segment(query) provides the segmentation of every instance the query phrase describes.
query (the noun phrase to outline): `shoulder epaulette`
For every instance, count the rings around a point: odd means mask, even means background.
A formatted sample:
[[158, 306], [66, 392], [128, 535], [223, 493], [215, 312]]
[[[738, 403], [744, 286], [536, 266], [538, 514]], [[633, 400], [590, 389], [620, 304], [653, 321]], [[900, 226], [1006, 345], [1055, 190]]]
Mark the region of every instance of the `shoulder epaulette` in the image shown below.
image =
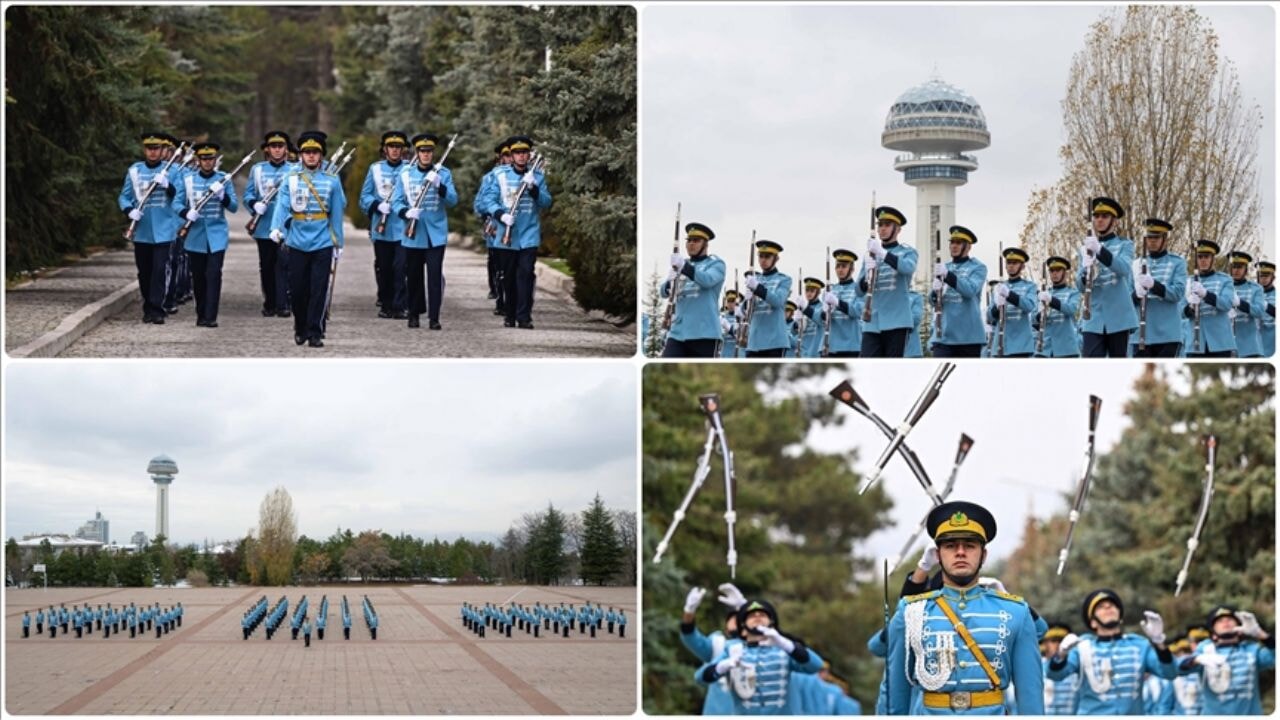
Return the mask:
[[1019, 603], [1026, 604], [1025, 599], [1021, 596], [1015, 595], [1010, 593], [994, 590], [990, 593], [997, 597]]
[[941, 590], [933, 590], [922, 593], [904, 597], [903, 599], [906, 603], [910, 603], [935, 598], [941, 594]]

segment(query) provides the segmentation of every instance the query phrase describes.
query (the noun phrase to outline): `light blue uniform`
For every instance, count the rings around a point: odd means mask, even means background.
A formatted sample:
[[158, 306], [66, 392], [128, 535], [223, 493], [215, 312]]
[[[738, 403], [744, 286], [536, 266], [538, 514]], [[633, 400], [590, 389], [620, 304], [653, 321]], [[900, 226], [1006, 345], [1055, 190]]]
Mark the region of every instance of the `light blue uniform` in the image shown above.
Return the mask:
[[224, 184], [222, 200], [216, 198], [206, 201], [200, 211], [200, 219], [192, 224], [185, 240], [185, 251], [206, 254], [226, 251], [229, 243], [229, 232], [225, 211], [236, 212], [240, 206], [233, 183], [227, 181], [227, 173], [214, 172], [207, 176], [200, 172], [184, 174], [172, 204], [173, 211], [179, 214], [196, 207], [209, 192], [209, 187], [218, 181]]
[[1190, 716], [1203, 714], [1203, 698], [1204, 690], [1202, 677], [1194, 674], [1180, 675], [1172, 681], [1174, 701], [1172, 715]]
[[[1200, 343], [1198, 349], [1193, 342], [1187, 351], [1191, 356], [1207, 352], [1220, 352], [1236, 350], [1235, 338], [1230, 325], [1229, 314], [1234, 296], [1234, 285], [1232, 279], [1226, 274], [1214, 271], [1204, 274], [1199, 274], [1193, 280], [1200, 282], [1208, 292], [1199, 305], [1200, 319]], [[1195, 308], [1187, 304], [1184, 314], [1194, 316]]]
[[[1076, 715], [1078, 700], [1078, 676], [1073, 675], [1063, 680], [1056, 681], [1046, 678], [1044, 682], [1045, 710], [1045, 715]], [[1042, 658], [1042, 668], [1047, 673], [1049, 662], [1049, 658]]]
[[1272, 357], [1275, 353], [1275, 288], [1273, 284], [1271, 287], [1264, 288], [1262, 300], [1264, 307], [1260, 328], [1260, 339], [1263, 357]]
[[[1011, 683], [1017, 687], [1016, 706], [1019, 714], [1044, 715], [1043, 677], [1035, 625], [1028, 606], [1021, 598], [976, 586], [965, 590], [948, 587], [901, 599], [890, 623], [887, 669], [894, 680], [889, 685], [888, 709], [890, 714], [954, 714], [952, 708], [926, 708], [924, 692], [946, 693], [987, 691], [992, 689], [991, 682], [982, 667], [936, 602], [942, 596], [972, 635], [998, 676], [1000, 690], [1007, 690]], [[940, 661], [950, 657], [955, 661], [934, 692], [924, 690], [917, 672], [917, 658], [922, 654], [925, 669], [941, 674]], [[1005, 713], [1004, 702], [971, 708], [965, 714], [1000, 715]], [[908, 634], [919, 636], [919, 647], [909, 647]], [[920, 624], [908, 630], [908, 613]], [[915, 694], [918, 685], [923, 692]]]
[[1142, 692], [1143, 702], [1143, 715], [1174, 715], [1173, 681], [1152, 675], [1147, 675], [1143, 682]]
[[383, 232], [379, 233], [377, 229], [378, 224], [384, 220], [377, 206], [383, 202], [391, 203], [400, 173], [406, 168], [403, 160], [395, 163], [382, 159], [369, 166], [361, 191], [359, 202], [361, 208], [370, 220], [370, 237], [375, 242], [400, 243], [404, 237], [405, 222], [393, 209], [385, 218], [386, 223]]
[[722, 332], [722, 339], [720, 355], [721, 358], [731, 358], [736, 357], [737, 351], [736, 337], [739, 321], [734, 312], [724, 311], [720, 313], [721, 319], [728, 324], [729, 328], [727, 332], [723, 332], [723, 324], [721, 328]]
[[838, 282], [828, 287], [828, 290], [838, 298], [838, 303], [832, 311], [830, 338], [830, 350], [832, 354], [844, 352], [860, 352], [862, 343], [862, 325], [861, 321], [863, 306], [857, 282], [851, 277], [846, 280]]
[[[918, 252], [912, 247], [896, 243], [891, 246], [885, 246], [885, 258], [878, 263], [876, 270], [877, 280], [873, 298], [871, 320], [863, 325], [862, 333], [878, 333], [882, 331], [909, 328], [912, 322], [912, 315], [908, 294], [918, 258]], [[866, 281], [867, 273], [865, 263], [858, 277], [859, 297], [865, 301], [866, 292], [862, 288]]]
[[[714, 255], [705, 255], [698, 257], [689, 257], [681, 272], [682, 278], [673, 319], [668, 338], [678, 341], [713, 339], [720, 338], [721, 330], [719, 307], [726, 271], [725, 261]], [[661, 297], [668, 298], [671, 294], [671, 281], [664, 281], [660, 288]]]
[[[299, 165], [284, 160], [277, 164], [267, 161], [256, 163], [250, 170], [243, 198], [245, 206], [252, 210], [254, 204], [262, 200], [281, 184], [289, 173], [299, 169]], [[266, 212], [255, 227], [253, 235], [254, 239], [268, 239], [271, 227], [271, 222], [276, 206], [280, 203], [282, 196], [278, 191], [267, 205]]]
[[[436, 188], [428, 190], [420, 206], [421, 216], [415, 226], [414, 236], [410, 238], [403, 237], [408, 221], [404, 219], [401, 229], [401, 243], [404, 247], [421, 249], [440, 247], [446, 245], [448, 232], [447, 209], [457, 205], [458, 197], [449, 168], [442, 167], [438, 169], [439, 183]], [[413, 206], [413, 202], [419, 195], [429, 169], [424, 171], [415, 163], [402, 169], [395, 184], [391, 202], [393, 214], [401, 215]], [[442, 188], [444, 193], [438, 191]]]
[[[1177, 672], [1171, 653], [1165, 652], [1163, 658], [1152, 643], [1144, 636], [1128, 633], [1103, 641], [1090, 632], [1081, 636], [1081, 643], [1071, 649], [1060, 666], [1050, 663], [1046, 678], [1061, 682], [1072, 676], [1079, 675], [1079, 697], [1077, 715], [1143, 715], [1142, 681], [1145, 672], [1167, 680], [1175, 677]], [[1092, 671], [1086, 673], [1080, 651], [1086, 647], [1091, 655]], [[1095, 689], [1091, 674], [1099, 685]]]
[[[171, 204], [182, 176], [171, 168], [168, 174], [169, 188], [156, 187], [147, 198], [145, 206], [141, 207], [143, 218], [137, 224], [132, 242], [143, 244], [169, 243], [175, 239], [180, 221]], [[153, 180], [160, 172], [165, 163], [159, 162], [150, 167], [145, 161], [139, 161], [130, 166], [126, 173], [122, 189], [118, 197], [118, 207], [126, 212], [138, 206], [139, 200]]]
[[816, 358], [821, 357], [822, 344], [825, 326], [825, 308], [818, 300], [807, 305], [803, 313], [805, 320], [803, 331], [803, 337], [801, 341], [801, 357], [808, 358]]
[[812, 675], [799, 673], [792, 676], [790, 691], [795, 697], [800, 709], [800, 715], [861, 715], [861, 705], [854, 699], [846, 695], [840, 686], [822, 679], [819, 675]]
[[[1137, 327], [1138, 319], [1132, 300], [1132, 264], [1134, 256], [1134, 243], [1130, 239], [1110, 234], [1100, 239], [1102, 245], [1095, 263], [1097, 269], [1090, 302], [1091, 318], [1083, 321], [1083, 331], [1089, 333], [1107, 334], [1127, 331]], [[1087, 271], [1083, 266], [1084, 251], [1080, 251], [1081, 262], [1077, 264], [1077, 286], [1083, 293]]]
[[747, 302], [754, 302], [750, 324], [747, 351], [770, 350], [787, 347], [793, 348], [785, 317], [784, 306], [791, 293], [791, 276], [778, 272], [776, 267], [770, 271], [758, 274], [760, 282], [754, 296], [747, 292]]
[[[1051, 287], [1049, 291], [1052, 296], [1046, 316], [1047, 320], [1044, 331], [1044, 348], [1043, 353], [1045, 357], [1078, 357], [1081, 351], [1080, 336], [1075, 320], [1080, 305], [1081, 295], [1075, 288], [1065, 284]], [[1046, 322], [1042, 317], [1041, 322]]]
[[491, 173], [494, 179], [488, 186], [481, 188], [481, 196], [477, 201], [486, 216], [493, 217], [496, 221], [503, 213], [510, 212], [514, 216], [510, 246], [499, 243], [504, 231], [502, 224], [498, 225], [498, 247], [513, 249], [537, 248], [541, 242], [540, 213], [552, 205], [552, 197], [542, 171], [535, 171], [535, 182], [539, 189], [536, 201], [530, 192], [523, 193], [518, 209], [509, 210], [523, 176], [511, 165], [495, 167]]
[[904, 357], [913, 358], [923, 357], [923, 354], [919, 330], [924, 315], [924, 299], [921, 293], [912, 290], [909, 294], [912, 317], [912, 325], [909, 330]]
[[[780, 648], [775, 647], [745, 644], [740, 666], [729, 672], [730, 695], [733, 702], [733, 715], [790, 715], [801, 714], [801, 698], [790, 690], [793, 673], [815, 674], [823, 668], [823, 662], [816, 652], [797, 643], [796, 651], [790, 655]], [[721, 661], [728, 658], [728, 647], [698, 670], [695, 679], [705, 687], [716, 682], [721, 678], [715, 674], [715, 666]], [[732, 677], [739, 672], [755, 673], [754, 693], [744, 699], [733, 690]]]
[[[1187, 275], [1185, 258], [1175, 254], [1162, 252], [1150, 254], [1147, 261], [1148, 272], [1156, 282], [1148, 292], [1146, 310], [1146, 344], [1177, 343], [1182, 341], [1182, 308], [1185, 302]], [[1137, 339], [1138, 329], [1133, 334]]]
[[[1022, 277], [1007, 281], [1010, 290], [1005, 307], [1004, 356], [1017, 355], [1028, 355], [1034, 353], [1035, 341], [1031, 326], [1031, 319], [1038, 311], [1038, 289], [1035, 283], [1029, 281]], [[992, 346], [992, 355], [999, 356], [999, 308], [993, 303], [988, 312], [988, 318], [996, 333]]]
[[[988, 269], [981, 261], [970, 257], [959, 259], [946, 263], [948, 273], [945, 279], [942, 297], [942, 331], [933, 330], [933, 342], [945, 345], [970, 345], [983, 343], [986, 339], [981, 310], [981, 295], [987, 279]], [[938, 294], [930, 291], [929, 298], [931, 306], [937, 305]]]
[[[704, 664], [719, 655], [721, 651], [731, 643], [742, 643], [737, 639], [727, 639], [723, 633], [717, 630], [708, 636], [700, 632], [695, 626], [681, 624], [681, 642]], [[701, 715], [727, 715], [734, 714], [734, 705], [727, 675], [708, 685]]]
[[[285, 187], [279, 192], [285, 196], [277, 203], [271, 219], [270, 229], [286, 233], [285, 242], [290, 248], [306, 252], [313, 252], [329, 247], [343, 247], [344, 238], [343, 221], [346, 201], [340, 178], [317, 171], [312, 171], [299, 167], [285, 177]], [[314, 194], [304, 179], [310, 180], [315, 189]], [[294, 215], [307, 215], [311, 218], [294, 217]], [[295, 298], [295, 302], [302, 302], [306, 300]]]
[[1249, 280], [1233, 281], [1233, 288], [1236, 296], [1239, 300], [1239, 305], [1234, 308], [1235, 312], [1233, 330], [1237, 347], [1237, 358], [1260, 357], [1262, 353], [1260, 333], [1260, 325], [1265, 315], [1265, 305], [1262, 286]]
[[[1263, 714], [1259, 672], [1275, 668], [1275, 652], [1255, 641], [1245, 639], [1236, 645], [1217, 646], [1210, 640], [1204, 640], [1196, 647], [1195, 656], [1214, 653], [1226, 659], [1222, 672], [1230, 667], [1229, 675], [1221, 678], [1223, 682], [1219, 684], [1207, 674], [1211, 671], [1187, 658], [1180, 661], [1178, 672], [1189, 675], [1200, 675], [1203, 679], [1203, 715], [1259, 715]], [[1215, 690], [1215, 686], [1223, 688], [1222, 692]]]

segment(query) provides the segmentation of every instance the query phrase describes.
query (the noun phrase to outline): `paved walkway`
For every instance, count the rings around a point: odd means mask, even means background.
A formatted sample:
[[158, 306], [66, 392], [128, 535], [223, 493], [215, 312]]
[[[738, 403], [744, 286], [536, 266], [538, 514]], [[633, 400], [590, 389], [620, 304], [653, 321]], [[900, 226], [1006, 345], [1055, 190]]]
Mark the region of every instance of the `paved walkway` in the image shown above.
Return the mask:
[[[517, 594], [521, 603], [557, 604], [565, 599], [562, 589], [520, 587], [375, 586], [367, 590], [380, 615], [379, 639], [373, 642], [359, 615], [361, 587], [329, 588], [102, 589], [6, 590], [5, 709], [11, 714], [204, 714], [462, 714], [517, 715], [529, 714], [630, 715], [636, 708], [636, 640], [599, 632], [594, 639], [574, 631], [568, 639], [545, 634], [537, 639], [514, 631], [510, 639], [492, 633], [482, 640], [463, 628], [457, 613], [462, 601], [503, 603]], [[94, 603], [183, 603], [186, 613], [183, 627], [161, 638], [93, 635], [78, 640], [71, 636], [21, 638], [21, 612], [26, 608], [87, 601]], [[326, 592], [330, 599], [330, 627], [323, 642], [313, 637], [311, 649], [283, 632], [266, 642], [261, 628], [247, 641], [241, 639], [240, 618], [248, 605], [264, 594], [272, 605], [284, 593], [293, 607], [305, 593], [314, 609]], [[570, 588], [571, 595], [625, 609], [635, 624], [636, 588]], [[351, 641], [342, 640], [338, 607], [345, 591], [354, 611]]]
[[445, 258], [446, 292], [441, 316], [442, 332], [423, 328], [409, 330], [404, 320], [377, 319], [372, 249], [366, 232], [347, 226], [347, 245], [338, 271], [332, 315], [323, 349], [295, 346], [291, 318], [262, 318], [256, 245], [243, 230], [245, 219], [238, 214], [231, 217], [232, 241], [226, 255], [218, 329], [196, 327], [193, 302], [185, 304], [162, 326], [143, 324], [131, 249], [102, 253], [5, 292], [5, 347], [12, 356], [117, 357], [629, 357], [635, 353], [634, 326], [618, 329], [602, 313], [583, 313], [570, 296], [568, 278], [540, 263], [538, 288], [533, 315], [535, 330], [504, 328], [500, 317], [492, 315], [493, 301], [488, 300], [486, 257], [454, 241]]

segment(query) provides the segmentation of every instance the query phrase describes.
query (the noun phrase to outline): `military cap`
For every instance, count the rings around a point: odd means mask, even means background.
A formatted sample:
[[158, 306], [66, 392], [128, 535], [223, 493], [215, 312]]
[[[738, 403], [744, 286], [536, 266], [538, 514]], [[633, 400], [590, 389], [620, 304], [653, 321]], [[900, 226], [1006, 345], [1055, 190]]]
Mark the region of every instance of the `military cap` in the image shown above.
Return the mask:
[[1208, 629], [1200, 625], [1192, 625], [1188, 627], [1187, 636], [1193, 644], [1210, 638], [1211, 635]]
[[415, 149], [434, 149], [439, 141], [439, 137], [431, 133], [421, 133], [414, 136], [412, 140], [412, 144]]
[[782, 252], [783, 248], [780, 244], [771, 240], [759, 240], [756, 244], [758, 254], [777, 254]]
[[509, 138], [507, 142], [511, 153], [532, 150], [534, 143], [528, 136], [520, 135], [514, 135]]
[[793, 311], [798, 310], [798, 305], [792, 300], [788, 299], [784, 305], [784, 309]]
[[1094, 612], [1098, 604], [1104, 600], [1108, 600], [1114, 603], [1118, 609], [1122, 619], [1124, 615], [1124, 606], [1118, 594], [1111, 590], [1106, 588], [1094, 590], [1087, 595], [1082, 606], [1082, 613], [1086, 626], [1092, 621]]
[[839, 248], [832, 252], [833, 258], [838, 262], [852, 262], [856, 261], [858, 257], [856, 253], [849, 249]]
[[408, 145], [408, 134], [400, 130], [391, 130], [383, 133], [381, 137], [381, 143], [383, 146], [392, 145]]
[[977, 241], [976, 235], [969, 229], [958, 225], [954, 225], [949, 228], [949, 234], [950, 240], [956, 240], [968, 242], [970, 244], [975, 244]]
[[1193, 645], [1191, 640], [1185, 636], [1180, 635], [1168, 641], [1168, 649], [1173, 653], [1188, 653], [1193, 651]]
[[1144, 221], [1145, 231], [1147, 236], [1158, 236], [1168, 234], [1173, 228], [1172, 224], [1164, 220], [1153, 218], [1149, 218]]
[[692, 222], [685, 225], [685, 230], [687, 238], [692, 239], [700, 239], [708, 241], [714, 239], [715, 233], [707, 226], [700, 223]]
[[1041, 641], [1054, 640], [1060, 640], [1064, 638], [1073, 631], [1068, 624], [1062, 622], [1051, 622], [1047, 630]]
[[175, 136], [169, 133], [163, 133], [162, 136], [164, 139], [167, 146], [176, 148], [180, 143], [179, 139]]
[[730, 289], [725, 291], [725, 298], [727, 302], [727, 300], [736, 299], [739, 297], [739, 293], [736, 290]]
[[1253, 262], [1253, 256], [1243, 251], [1235, 250], [1230, 252], [1229, 256], [1231, 265], [1247, 265]]
[[766, 613], [770, 619], [770, 624], [775, 630], [779, 630], [778, 623], [778, 615], [776, 610], [772, 604], [763, 600], [750, 600], [737, 610], [737, 625], [741, 634], [745, 634], [746, 630], [746, 620], [749, 615], [754, 612], [762, 611]]
[[1276, 267], [1275, 263], [1267, 260], [1262, 260], [1257, 263], [1257, 269], [1260, 274], [1274, 274]]
[[1216, 255], [1221, 251], [1219, 244], [1213, 241], [1205, 239], [1196, 240], [1196, 253], [1199, 254], [1203, 253], [1207, 254]]
[[930, 511], [926, 521], [927, 530], [936, 543], [944, 539], [963, 537], [976, 538], [987, 544], [995, 538], [997, 529], [996, 521], [989, 511], [977, 504], [965, 501], [950, 501], [935, 507]]
[[1029, 255], [1024, 249], [1015, 247], [1014, 247], [1004, 249], [1002, 255], [1006, 261], [1014, 261], [1026, 263], [1029, 259]]
[[1235, 607], [1223, 604], [1213, 608], [1207, 616], [1206, 625], [1211, 630], [1214, 624], [1217, 619], [1226, 616], [1233, 618], [1239, 624], [1241, 622]]
[[495, 145], [494, 152], [498, 155], [509, 154], [510, 150], [509, 145], [509, 140], [504, 139]]
[[881, 206], [875, 209], [875, 216], [878, 221], [890, 221], [904, 227], [907, 222], [904, 214], [892, 207], [888, 206]]
[[297, 147], [299, 152], [311, 150], [318, 150], [323, 154], [327, 148], [327, 135], [319, 131], [306, 131], [299, 135]]
[[1070, 269], [1071, 263], [1069, 259], [1061, 256], [1050, 256], [1046, 261], [1046, 267], [1051, 270], [1058, 269]]
[[139, 139], [144, 146], [163, 146], [167, 144], [167, 134], [160, 131], [149, 131], [141, 134]]
[[261, 149], [266, 149], [270, 144], [277, 143], [282, 143], [287, 147], [291, 145], [291, 141], [289, 135], [283, 131], [277, 130], [273, 130], [264, 134], [263, 140], [261, 144]]
[[803, 285], [804, 289], [816, 289], [820, 290], [824, 288], [825, 284], [823, 280], [815, 277], [807, 277], [803, 279]]
[[207, 158], [216, 157], [220, 151], [220, 145], [216, 143], [206, 141], [194, 145], [193, 150], [197, 158]]
[[1116, 218], [1124, 218], [1125, 212], [1121, 204], [1117, 201], [1111, 198], [1105, 197], [1096, 197], [1090, 203], [1092, 214], [1109, 214]]

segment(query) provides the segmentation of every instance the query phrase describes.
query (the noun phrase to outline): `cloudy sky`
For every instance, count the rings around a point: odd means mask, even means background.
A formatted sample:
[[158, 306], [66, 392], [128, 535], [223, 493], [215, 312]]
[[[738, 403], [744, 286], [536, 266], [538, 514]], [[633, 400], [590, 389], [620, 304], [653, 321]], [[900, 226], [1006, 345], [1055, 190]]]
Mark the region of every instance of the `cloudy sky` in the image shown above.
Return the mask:
[[[706, 5], [647, 7], [642, 13], [642, 269], [646, 279], [658, 267], [665, 273], [676, 202], [683, 202], [684, 221], [701, 220], [718, 232], [710, 250], [726, 259], [730, 269], [746, 270], [751, 229], [784, 244], [781, 271], [822, 277], [826, 247], [850, 244], [863, 256], [871, 191], [877, 190], [877, 201], [903, 210], [914, 224], [915, 193], [892, 167], [895, 152], [879, 146], [888, 109], [901, 93], [928, 80], [933, 73], [978, 99], [992, 135], [991, 147], [976, 152], [980, 167], [957, 192], [957, 221], [979, 233], [975, 254], [991, 267], [1000, 241], [1015, 244], [1031, 189], [1051, 185], [1061, 175], [1057, 152], [1065, 139], [1060, 107], [1073, 54], [1081, 50], [1089, 27], [1106, 7], [1072, 3], [1054, 6], [968, 5], [928, 6], [921, 4], [887, 6]], [[1196, 6], [1220, 35], [1222, 52], [1237, 65], [1243, 96], [1264, 108], [1259, 163], [1267, 254], [1275, 258], [1275, 10], [1267, 6]]]
[[503, 533], [523, 512], [545, 508], [548, 501], [573, 513], [584, 509], [598, 492], [609, 508], [636, 509], [636, 370], [631, 364], [571, 362], [475, 363], [404, 363], [385, 361], [352, 363], [206, 362], [57, 363], [9, 365], [6, 375], [4, 536], [74, 531], [98, 509], [111, 523], [111, 538], [125, 543], [136, 529], [154, 535], [155, 489], [146, 472], [149, 459], [162, 452], [174, 458], [180, 469], [171, 490], [171, 533], [180, 543], [236, 538], [256, 525], [260, 500], [278, 484], [291, 492], [301, 534], [324, 538], [338, 527], [442, 537]]

